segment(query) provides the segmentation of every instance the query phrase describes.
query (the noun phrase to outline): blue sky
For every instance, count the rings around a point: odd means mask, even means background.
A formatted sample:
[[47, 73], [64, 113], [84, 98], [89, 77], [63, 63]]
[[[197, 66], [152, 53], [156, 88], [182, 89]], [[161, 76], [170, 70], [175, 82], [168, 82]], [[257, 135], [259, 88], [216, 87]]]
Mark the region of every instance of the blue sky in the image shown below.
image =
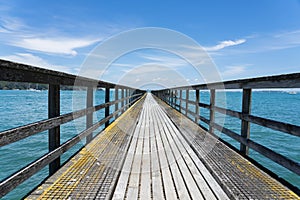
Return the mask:
[[[214, 0], [206, 1], [92, 1], [74, 1], [64, 0], [58, 1], [22, 0], [0, 0], [0, 58], [34, 65], [75, 74], [79, 72], [81, 66], [89, 52], [108, 38], [123, 31], [144, 27], [159, 27], [171, 29], [182, 33], [194, 39], [205, 49], [213, 60], [223, 80], [296, 72], [300, 72], [300, 0], [238, 0], [218, 1]], [[145, 51], [118, 60], [120, 66], [128, 67], [142, 62], [144, 64], [163, 61], [165, 65], [174, 65], [174, 56], [170, 55], [168, 60], [165, 52], [161, 53]], [[192, 84], [201, 82], [199, 79], [187, 80]], [[146, 57], [148, 53], [148, 58], [141, 61], [138, 56]], [[113, 81], [113, 78], [107, 78], [108, 81]], [[156, 59], [148, 59], [152, 56]], [[185, 70], [188, 75], [189, 70]]]

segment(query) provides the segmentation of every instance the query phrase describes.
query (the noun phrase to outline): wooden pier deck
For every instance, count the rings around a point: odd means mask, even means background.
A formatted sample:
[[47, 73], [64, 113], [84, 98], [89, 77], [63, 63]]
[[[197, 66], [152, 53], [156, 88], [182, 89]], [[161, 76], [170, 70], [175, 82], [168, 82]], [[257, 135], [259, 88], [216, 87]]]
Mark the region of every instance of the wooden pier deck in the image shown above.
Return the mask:
[[[27, 199], [159, 199], [299, 199], [299, 197], [289, 189], [255, 166], [239, 154], [232, 150], [205, 131], [196, 124], [157, 98], [148, 93], [131, 107], [76, 155], [66, 164], [28, 196]], [[205, 148], [211, 144], [215, 144], [210, 148]]]

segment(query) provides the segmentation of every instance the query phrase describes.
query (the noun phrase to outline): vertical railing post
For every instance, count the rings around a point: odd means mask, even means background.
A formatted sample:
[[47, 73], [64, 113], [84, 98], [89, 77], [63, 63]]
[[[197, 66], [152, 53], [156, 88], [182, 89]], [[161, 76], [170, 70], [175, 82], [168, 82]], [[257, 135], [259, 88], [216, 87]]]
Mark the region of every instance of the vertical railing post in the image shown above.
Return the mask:
[[171, 107], [175, 108], [174, 107], [174, 90], [170, 90], [171, 94], [170, 92], [171, 98], [171, 103], [170, 101]]
[[174, 109], [176, 109], [176, 105], [177, 95], [177, 90], [173, 90], [173, 105]]
[[[108, 103], [110, 100], [110, 88], [106, 87], [108, 88], [105, 88], [105, 103]], [[109, 115], [109, 110], [110, 106], [106, 106], [108, 107], [105, 107], [105, 117], [108, 117]], [[107, 128], [109, 125], [109, 119], [105, 124], [105, 128]]]
[[165, 90], [165, 101], [168, 105], [169, 94], [169, 90]]
[[123, 106], [124, 108], [124, 90], [122, 87], [121, 92], [121, 99], [122, 97], [121, 106], [122, 110], [121, 108], [121, 114], [123, 114], [124, 110]]
[[172, 90], [169, 90], [169, 104], [172, 108]]
[[127, 110], [128, 106], [128, 103], [129, 99], [127, 98], [129, 94], [129, 89], [127, 89], [125, 90], [126, 94], [125, 95], [127, 99], [126, 100], [126, 106], [125, 110]]
[[[57, 85], [49, 84], [48, 95], [48, 118], [51, 118], [56, 117], [60, 115], [60, 85]], [[48, 133], [49, 151], [53, 151], [54, 150], [60, 146], [60, 125], [56, 127], [51, 129], [49, 129]], [[60, 167], [60, 157], [59, 157], [53, 161], [49, 164], [49, 175], [53, 175]]]
[[171, 97], [171, 92], [169, 88], [168, 93], [168, 97], [167, 104], [170, 105]]
[[182, 89], [180, 89], [180, 93], [179, 106], [179, 112], [183, 111], [182, 110]]
[[[115, 101], [118, 101], [119, 97], [118, 98], [119, 94], [117, 93], [119, 93], [118, 89], [119, 88], [115, 87]], [[118, 110], [119, 102], [115, 104], [115, 112], [119, 111]], [[118, 114], [120, 113], [116, 113], [115, 119], [116, 118], [118, 118]]]
[[[243, 89], [242, 109], [242, 115], [249, 115], [251, 112], [251, 99], [252, 94], [251, 89]], [[251, 138], [250, 137], [250, 123], [247, 121], [243, 119], [242, 118], [241, 129], [241, 136], [247, 139]], [[240, 144], [240, 150], [243, 155], [249, 155], [249, 147], [243, 144]]]
[[164, 95], [163, 93], [164, 97], [164, 102], [167, 103], [168, 103], [167, 99], [168, 101], [168, 90], [164, 90]]
[[189, 91], [187, 88], [186, 93], [186, 105], [185, 114], [188, 118], [188, 107], [189, 95]]
[[196, 113], [195, 119], [195, 123], [197, 123], [198, 125], [199, 121], [199, 104], [200, 94], [198, 89], [196, 89], [195, 94], [196, 95], [195, 100], [195, 104], [196, 102], [195, 107], [195, 115]]
[[[93, 88], [94, 87], [90, 86], [88, 87], [87, 88], [87, 93], [86, 104], [86, 108], [89, 108], [93, 106]], [[86, 119], [86, 129], [90, 128], [93, 124], [93, 112], [89, 114], [87, 114]], [[91, 141], [93, 137], [93, 133], [89, 134], [86, 138], [86, 144], [87, 144]]]
[[215, 119], [215, 113], [214, 109], [215, 103], [215, 89], [211, 89], [210, 92], [210, 117], [209, 132], [213, 134], [214, 134], [214, 130], [213, 126]]
[[[132, 89], [129, 89], [129, 96], [131, 96], [134, 94]], [[130, 107], [133, 100], [133, 98], [131, 97], [129, 99], [129, 107]]]

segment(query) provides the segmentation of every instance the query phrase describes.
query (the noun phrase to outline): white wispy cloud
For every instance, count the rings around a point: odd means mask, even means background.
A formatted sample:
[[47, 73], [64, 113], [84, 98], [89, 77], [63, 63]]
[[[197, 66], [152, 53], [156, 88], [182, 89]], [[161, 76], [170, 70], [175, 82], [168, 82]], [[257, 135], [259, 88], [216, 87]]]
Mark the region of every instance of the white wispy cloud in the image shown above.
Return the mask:
[[13, 55], [1, 56], [0, 55], [0, 59], [8, 60], [11, 61], [24, 64], [30, 65], [47, 69], [56, 70], [57, 72], [57, 70], [68, 73], [74, 73], [74, 69], [70, 67], [60, 65], [56, 65], [52, 64], [40, 57], [29, 53], [17, 53]]
[[73, 38], [64, 38], [60, 37], [46, 38], [37, 38], [33, 37], [35, 38], [20, 38], [17, 40], [8, 42], [8, 44], [26, 49], [42, 52], [46, 53], [57, 54], [62, 54], [75, 56], [79, 53], [75, 49], [81, 48], [95, 44], [95, 43], [100, 41], [102, 39], [95, 39]]
[[227, 47], [234, 46], [242, 44], [246, 42], [246, 39], [241, 39], [237, 40], [229, 40], [223, 41], [218, 44], [214, 46], [209, 47], [205, 47], [203, 48], [207, 51], [217, 51], [223, 49]]
[[[267, 40], [265, 40], [267, 49], [272, 50], [277, 50], [291, 48], [295, 47], [300, 46], [300, 30], [294, 30], [292, 31], [286, 31], [278, 34], [274, 33], [273, 37], [264, 38]], [[264, 42], [263, 40], [260, 42]]]
[[298, 29], [299, 30], [279, 31], [271, 33], [263, 33], [247, 36], [247, 44], [237, 49], [230, 49], [230, 51], [227, 51], [226, 54], [222, 54], [220, 55], [227, 56], [231, 56], [234, 54], [242, 54], [257, 53], [273, 51], [277, 51], [298, 47], [300, 47], [300, 30]]
[[56, 31], [51, 32], [47, 30], [38, 30], [27, 25], [21, 19], [12, 17], [0, 17], [0, 41], [7, 45], [14, 46], [22, 48], [26, 50], [35, 51], [50, 54], [63, 55], [67, 55], [76, 56], [78, 53], [78, 49], [92, 45], [104, 39], [99, 37], [81, 36], [76, 37], [72, 36], [66, 36], [66, 34], [60, 33]]
[[177, 67], [186, 66], [190, 64], [185, 60], [184, 59], [179, 57], [175, 55], [155, 55], [143, 54], [139, 54], [140, 57], [144, 59], [149, 63], [149, 62], [166, 66], [171, 67]]
[[5, 30], [10, 33], [18, 34], [22, 29], [23, 32], [27, 32], [28, 27], [25, 24], [21, 19], [15, 17], [11, 17], [5, 16], [7, 17], [1, 17], [0, 20], [0, 26]]

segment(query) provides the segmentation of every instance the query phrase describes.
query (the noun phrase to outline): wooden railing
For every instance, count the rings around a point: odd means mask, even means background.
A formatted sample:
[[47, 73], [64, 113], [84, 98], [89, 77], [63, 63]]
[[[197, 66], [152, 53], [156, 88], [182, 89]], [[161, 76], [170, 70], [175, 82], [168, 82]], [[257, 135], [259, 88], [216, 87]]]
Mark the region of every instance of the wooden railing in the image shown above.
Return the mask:
[[[265, 146], [250, 139], [250, 123], [252, 123], [275, 130], [280, 131], [295, 136], [300, 136], [300, 126], [251, 115], [252, 89], [290, 88], [300, 88], [300, 73], [293, 74], [247, 79], [215, 83], [173, 88], [169, 89], [153, 91], [153, 93], [172, 107], [176, 109], [190, 118], [203, 128], [212, 134], [217, 130], [225, 134], [240, 143], [240, 148], [239, 150], [241, 154], [247, 156], [250, 148], [300, 176], [300, 163], [276, 152]], [[241, 112], [219, 107], [215, 105], [215, 94], [217, 89], [242, 89], [242, 108]], [[221, 113], [241, 120], [241, 133], [236, 133], [230, 129], [226, 128], [215, 122], [215, 112]], [[200, 98], [199, 94], [201, 90], [210, 91], [210, 104], [199, 102]], [[209, 119], [206, 118], [199, 113], [199, 107], [201, 107], [209, 110]], [[189, 91], [195, 90], [195, 100], [191, 100], [189, 97]], [[201, 121], [207, 124], [209, 128], [207, 129], [199, 124]], [[195, 111], [191, 111], [189, 108], [190, 103], [195, 106]], [[185, 90], [186, 97], [183, 97], [183, 91]], [[183, 107], [183, 102], [186, 105]]]
[[[48, 130], [49, 146], [49, 152], [20, 170], [17, 171], [12, 175], [6, 178], [0, 182], [0, 198], [5, 195], [26, 180], [49, 164], [49, 175], [54, 174], [61, 166], [60, 156], [84, 138], [86, 138], [86, 143], [89, 143], [93, 138], [93, 132], [105, 123], [105, 127], [109, 126], [110, 120], [115, 119], [141, 97], [144, 92], [136, 89], [92, 79], [77, 76], [55, 71], [43, 69], [31, 66], [0, 60], [0, 81], [21, 82], [48, 84], [48, 119], [28, 124], [23, 126], [0, 132], [0, 147], [13, 143], [41, 132]], [[86, 103], [86, 108], [84, 109], [61, 115], [60, 114], [60, 86], [73, 86], [76, 82], [76, 86], [87, 88]], [[86, 116], [86, 129], [74, 137], [60, 145], [60, 125], [85, 116]], [[105, 103], [99, 105], [93, 106], [93, 93], [95, 88], [105, 88]], [[105, 108], [105, 116], [99, 121], [93, 124], [93, 113]], [[115, 95], [115, 100], [111, 102], [110, 91], [114, 87]], [[114, 105], [114, 112], [110, 115], [110, 109]], [[121, 98], [118, 97], [121, 91]], [[119, 108], [119, 103], [122, 106]]]

